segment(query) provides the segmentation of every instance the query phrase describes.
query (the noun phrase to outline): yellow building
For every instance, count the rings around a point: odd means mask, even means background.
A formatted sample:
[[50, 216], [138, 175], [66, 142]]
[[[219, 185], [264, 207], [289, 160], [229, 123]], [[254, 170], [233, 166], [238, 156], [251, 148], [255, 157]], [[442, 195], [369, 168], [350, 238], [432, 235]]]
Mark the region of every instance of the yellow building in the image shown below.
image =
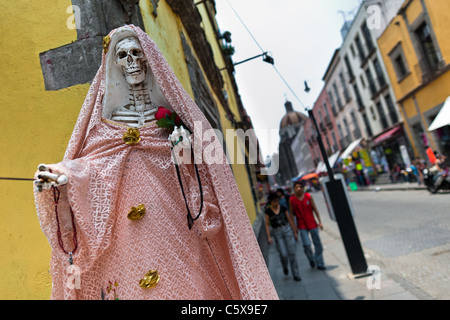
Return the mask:
[[[0, 269], [2, 276], [0, 287], [0, 299], [49, 299], [51, 290], [51, 277], [49, 273], [50, 247], [40, 228], [35, 209], [32, 181], [24, 181], [17, 178], [32, 179], [39, 163], [56, 163], [61, 161], [78, 115], [92, 79], [100, 64], [103, 37], [111, 30], [122, 25], [131, 23], [141, 26], [158, 45], [184, 87], [197, 103], [215, 128], [223, 130], [250, 125], [240, 101], [232, 73], [224, 69], [231, 60], [222, 51], [223, 40], [219, 37], [215, 17], [214, 1], [203, 2], [167, 0], [141, 0], [138, 5], [133, 1], [94, 1], [46, 0], [39, 1], [19, 0], [14, 2], [2, 1], [0, 5], [0, 48], [2, 55], [0, 96], [3, 115], [0, 119], [3, 133], [0, 137], [2, 149], [0, 172], [1, 197], [0, 230]], [[234, 163], [232, 168], [249, 216], [252, 223], [257, 215], [258, 205], [254, 190], [255, 176], [253, 165]], [[237, 152], [245, 152], [245, 147], [241, 141], [225, 143], [228, 148], [234, 145]]]
[[426, 158], [425, 148], [430, 147], [435, 151], [446, 154], [450, 154], [450, 127], [446, 126], [430, 132], [428, 129], [450, 94], [450, 41], [448, 23], [449, 1], [425, 0], [406, 0], [396, 16], [378, 40], [381, 51], [399, 104], [405, 120], [405, 125], [415, 156]]

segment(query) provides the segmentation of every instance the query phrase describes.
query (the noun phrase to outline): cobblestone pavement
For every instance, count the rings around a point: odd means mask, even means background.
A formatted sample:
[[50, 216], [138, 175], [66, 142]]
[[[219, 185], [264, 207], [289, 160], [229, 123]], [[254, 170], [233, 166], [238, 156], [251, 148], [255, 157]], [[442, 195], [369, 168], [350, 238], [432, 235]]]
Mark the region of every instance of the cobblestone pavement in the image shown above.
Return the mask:
[[[360, 239], [369, 264], [375, 264], [381, 268], [381, 272], [416, 296], [420, 299], [450, 299], [450, 194], [442, 194], [432, 195], [424, 190], [417, 190], [397, 191], [393, 190], [380, 192], [371, 191], [361, 192], [350, 192], [350, 197], [356, 214], [355, 221]], [[320, 211], [327, 233], [336, 238], [340, 237], [339, 230], [336, 222], [332, 221], [329, 217], [322, 193], [318, 192], [312, 194]]]

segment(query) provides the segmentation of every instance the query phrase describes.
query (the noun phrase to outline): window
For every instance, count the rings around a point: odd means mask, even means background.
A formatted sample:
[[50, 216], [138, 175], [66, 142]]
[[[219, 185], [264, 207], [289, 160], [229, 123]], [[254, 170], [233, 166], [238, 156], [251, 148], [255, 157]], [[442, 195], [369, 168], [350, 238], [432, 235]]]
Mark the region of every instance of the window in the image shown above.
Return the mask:
[[425, 73], [432, 73], [438, 69], [439, 59], [437, 51], [432, 39], [428, 25], [424, 22], [416, 29], [415, 33], [417, 36], [419, 45], [421, 49], [424, 58], [420, 63], [422, 68]]
[[360, 37], [358, 35], [355, 39], [355, 43], [357, 47], [357, 48], [360, 58], [361, 63], [363, 63], [364, 62], [366, 57], [365, 54], [361, 41]]
[[365, 72], [366, 74], [369, 85], [370, 91], [373, 97], [377, 92], [377, 91], [373, 77], [371, 72], [369, 68], [367, 68]]
[[352, 136], [349, 128], [348, 123], [346, 118], [343, 119], [345, 129], [347, 134], [346, 138], [348, 143], [351, 143]]
[[343, 92], [346, 103], [350, 101], [350, 97], [348, 91], [343, 74], [341, 71], [339, 74], [341, 85], [343, 89]]
[[333, 83], [333, 88], [336, 96], [337, 102], [337, 103], [339, 110], [342, 110], [343, 107], [340, 97], [336, 84], [336, 82]]
[[409, 73], [409, 69], [406, 61], [401, 42], [399, 42], [389, 54], [391, 61], [392, 65], [393, 65], [397, 78], [399, 82], [403, 80]]
[[383, 88], [386, 84], [386, 82], [384, 74], [380, 63], [378, 59], [375, 59], [373, 62], [375, 70], [377, 75], [378, 81], [380, 88]]
[[338, 150], [338, 145], [335, 134], [332, 130], [331, 134], [333, 143], [333, 152], [339, 151]]
[[375, 49], [372, 39], [371, 34], [367, 26], [367, 22], [365, 21], [363, 24], [361, 29], [364, 37], [369, 54], [370, 54], [371, 51]]
[[355, 94], [357, 102], [357, 103], [359, 110], [364, 109], [364, 105], [362, 101], [360, 93], [356, 83], [353, 86], [353, 87]]
[[347, 145], [345, 141], [341, 125], [339, 124], [337, 124], [337, 126], [340, 138], [340, 144], [341, 148], [343, 148]]
[[328, 94], [330, 98], [332, 111], [334, 116], [338, 115], [337, 114], [336, 108], [335, 105], [333, 96], [331, 91], [328, 91]]
[[361, 83], [363, 88], [365, 89], [366, 87], [366, 85], [363, 75], [361, 75], [360, 78]]
[[373, 134], [372, 131], [370, 124], [367, 117], [366, 113], [363, 113], [362, 115], [366, 130], [366, 132], [368, 136], [368, 137], [372, 137]]
[[350, 114], [353, 123], [355, 130], [354, 128], [353, 134], [355, 138], [355, 139], [361, 137], [361, 135], [358, 123], [355, 115], [353, 111]]
[[394, 105], [393, 101], [390, 94], [387, 94], [385, 97], [385, 102], [386, 100], [387, 107], [392, 123], [397, 123], [398, 121], [398, 117], [397, 112]]
[[395, 59], [395, 63], [397, 68], [399, 72], [398, 73], [399, 77], [403, 77], [407, 74], [407, 70], [405, 64], [401, 55], [400, 55]]
[[325, 122], [327, 125], [331, 123], [331, 119], [327, 105], [327, 104], [325, 101], [323, 104], [323, 108], [325, 112]]
[[372, 107], [371, 105], [370, 110], [373, 120], [374, 120], [378, 119], [376, 117], [375, 111], [374, 113], [373, 105]]
[[341, 139], [344, 137], [342, 129], [340, 124], [337, 124], [338, 129], [340, 137], [341, 137]]
[[326, 150], [329, 157], [331, 154], [330, 155], [331, 151], [331, 145], [327, 134], [325, 137], [326, 140], [327, 150]]
[[379, 103], [376, 103], [376, 107], [380, 117], [380, 121], [383, 128], [384, 129], [386, 129], [388, 127], [388, 123], [387, 120], [386, 115], [382, 106], [381, 102], [377, 102]]
[[351, 82], [354, 77], [354, 74], [352, 69], [347, 55], [344, 58], [345, 64], [347, 68], [349, 76], [351, 80], [350, 80]]

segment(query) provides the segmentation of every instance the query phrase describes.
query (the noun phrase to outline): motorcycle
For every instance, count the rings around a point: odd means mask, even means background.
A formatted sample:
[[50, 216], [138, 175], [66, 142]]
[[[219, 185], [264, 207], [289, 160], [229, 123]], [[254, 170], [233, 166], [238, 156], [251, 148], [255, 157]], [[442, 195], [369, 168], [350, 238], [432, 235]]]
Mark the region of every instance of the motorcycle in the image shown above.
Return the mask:
[[438, 192], [440, 190], [446, 190], [450, 191], [450, 176], [448, 170], [443, 173], [441, 177], [435, 177], [439, 174], [438, 173], [437, 171], [432, 171], [428, 169], [424, 169], [423, 171], [423, 175], [425, 186], [427, 187], [428, 191], [434, 194]]

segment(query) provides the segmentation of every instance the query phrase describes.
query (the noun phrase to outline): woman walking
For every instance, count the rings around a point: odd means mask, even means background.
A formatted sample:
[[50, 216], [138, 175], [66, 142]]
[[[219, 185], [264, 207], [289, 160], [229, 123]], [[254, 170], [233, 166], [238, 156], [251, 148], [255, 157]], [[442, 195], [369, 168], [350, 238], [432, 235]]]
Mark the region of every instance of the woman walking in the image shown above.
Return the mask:
[[270, 225], [272, 228], [272, 232], [278, 252], [279, 252], [285, 275], [289, 273], [288, 268], [289, 262], [291, 267], [291, 271], [295, 281], [301, 281], [299, 274], [298, 266], [296, 256], [296, 242], [298, 238], [296, 227], [286, 207], [280, 205], [280, 198], [275, 192], [268, 195], [268, 205], [265, 212], [266, 215], [265, 224], [269, 244], [273, 243], [270, 231]]

